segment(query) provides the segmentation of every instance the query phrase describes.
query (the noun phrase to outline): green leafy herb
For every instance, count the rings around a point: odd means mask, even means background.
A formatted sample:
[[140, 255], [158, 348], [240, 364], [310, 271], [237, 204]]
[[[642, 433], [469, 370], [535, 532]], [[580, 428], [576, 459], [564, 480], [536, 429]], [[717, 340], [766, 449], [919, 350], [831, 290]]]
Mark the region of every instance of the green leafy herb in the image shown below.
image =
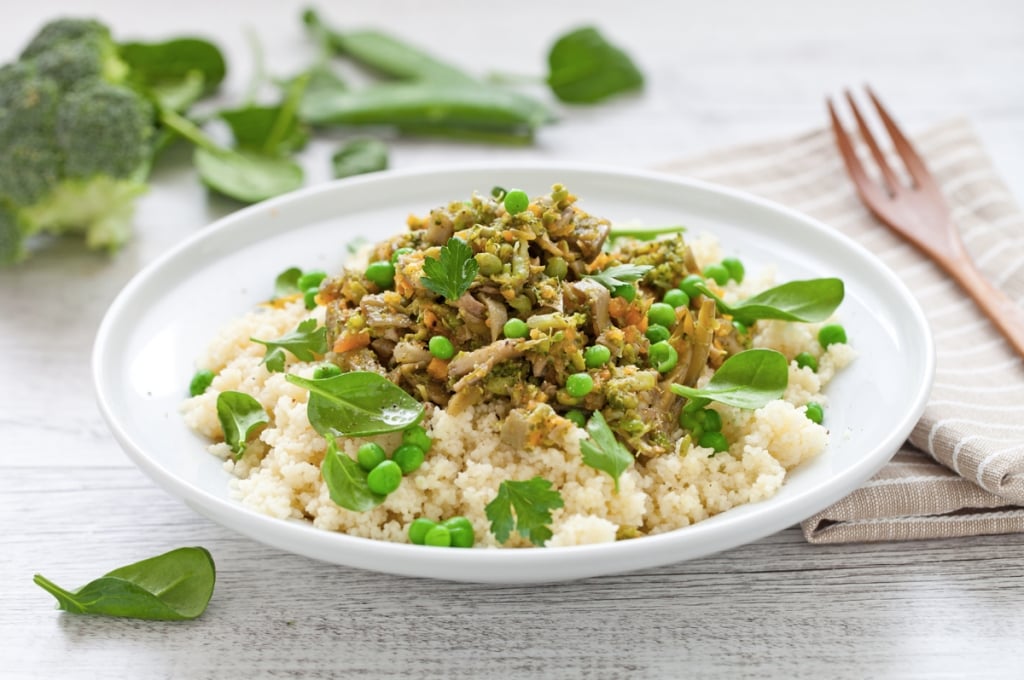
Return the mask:
[[321, 474], [328, 489], [332, 501], [342, 507], [357, 512], [365, 512], [379, 505], [386, 497], [371, 492], [368, 483], [368, 472], [359, 466], [357, 462], [338, 450], [334, 436], [326, 434], [328, 445], [321, 467]]
[[292, 267], [283, 271], [276, 277], [274, 287], [274, 298], [280, 298], [285, 297], [302, 292], [298, 286], [298, 281], [303, 273], [301, 269], [296, 267]]
[[388, 167], [388, 148], [382, 141], [374, 138], [358, 138], [350, 141], [332, 156], [333, 174], [335, 178], [341, 178], [384, 170]]
[[402, 430], [418, 422], [423, 416], [423, 405], [393, 383], [376, 373], [356, 371], [319, 379], [308, 379], [290, 374], [285, 377], [289, 382], [309, 390], [307, 413], [310, 423], [317, 432], [324, 436], [365, 436]]
[[[252, 151], [263, 152], [273, 155], [287, 155], [301, 150], [307, 144], [309, 137], [309, 129], [294, 115], [286, 117], [284, 125], [279, 124], [284, 113], [281, 105], [273, 106], [252, 105], [236, 109], [222, 111], [218, 114], [230, 127], [237, 147]], [[283, 129], [279, 139], [275, 139], [275, 129], [280, 125]]]
[[175, 111], [182, 112], [187, 110], [206, 93], [204, 77], [200, 71], [191, 71], [179, 79], [157, 82], [148, 87], [148, 92], [160, 105]]
[[651, 265], [615, 265], [597, 274], [587, 276], [586, 278], [590, 278], [596, 281], [613, 292], [620, 287], [634, 282], [642, 278], [653, 268]]
[[269, 419], [261, 404], [253, 397], [245, 393], [234, 391], [224, 391], [218, 395], [216, 405], [217, 416], [225, 436], [225, 441], [238, 459], [245, 451], [247, 441], [259, 427], [268, 423]]
[[735, 303], [727, 303], [710, 291], [705, 284], [701, 283], [694, 286], [703, 294], [714, 299], [719, 310], [726, 314], [732, 315], [733, 319], [747, 325], [759, 319], [772, 319], [801, 322], [816, 322], [826, 320], [835, 310], [844, 299], [844, 284], [839, 278], [823, 278], [809, 280], [791, 281], [766, 290], [748, 299]]
[[328, 351], [328, 345], [326, 335], [326, 326], [317, 327], [316, 319], [306, 319], [299, 324], [297, 329], [274, 340], [262, 340], [250, 337], [250, 340], [266, 346], [267, 350], [264, 360], [271, 372], [280, 372], [283, 368], [284, 355], [283, 350], [290, 351], [299, 361], [313, 361]]
[[465, 241], [453, 236], [441, 249], [439, 258], [426, 258], [423, 263], [423, 271], [425, 275], [420, 279], [425, 287], [449, 300], [456, 300], [467, 291], [477, 274], [480, 267], [473, 256], [472, 250]]
[[697, 388], [674, 384], [669, 388], [677, 395], [691, 399], [707, 399], [744, 409], [756, 409], [783, 395], [788, 383], [788, 363], [784, 356], [775, 350], [756, 348], [737, 353], [729, 358], [721, 365], [703, 388]]
[[130, 78], [135, 85], [151, 92], [162, 105], [176, 111], [184, 111], [202, 96], [216, 90], [224, 79], [227, 65], [219, 48], [211, 42], [196, 38], [179, 38], [157, 43], [132, 42], [119, 45], [119, 56], [129, 66]]
[[573, 31], [559, 38], [551, 49], [548, 59], [549, 65], [548, 83], [554, 93], [560, 100], [570, 103], [594, 103], [616, 94], [642, 88], [644, 80], [643, 76], [627, 54], [610, 43], [593, 27], [585, 27]]
[[38, 573], [32, 580], [57, 599], [59, 609], [75, 614], [88, 614], [154, 620], [192, 620], [204, 612], [212, 595], [215, 581], [215, 566], [209, 551], [200, 547], [184, 547], [116, 569], [74, 591], [64, 590]]
[[563, 507], [563, 500], [559, 492], [551, 489], [552, 483], [538, 476], [526, 481], [505, 481], [501, 483], [496, 498], [485, 507], [485, 512], [491, 523], [491, 530], [500, 543], [507, 541], [513, 529], [536, 546], [542, 545], [553, 535], [548, 525], [552, 521], [551, 510]]
[[615, 491], [619, 489], [619, 478], [622, 472], [634, 462], [634, 458], [628, 449], [617, 440], [600, 411], [595, 411], [585, 427], [591, 438], [580, 441], [584, 464], [607, 473], [613, 478]]
[[669, 226], [645, 228], [614, 228], [609, 231], [607, 240], [611, 241], [622, 238], [629, 238], [637, 240], [646, 241], [654, 240], [662, 235], [680, 233], [686, 231], [686, 227], [679, 225], [673, 225]]

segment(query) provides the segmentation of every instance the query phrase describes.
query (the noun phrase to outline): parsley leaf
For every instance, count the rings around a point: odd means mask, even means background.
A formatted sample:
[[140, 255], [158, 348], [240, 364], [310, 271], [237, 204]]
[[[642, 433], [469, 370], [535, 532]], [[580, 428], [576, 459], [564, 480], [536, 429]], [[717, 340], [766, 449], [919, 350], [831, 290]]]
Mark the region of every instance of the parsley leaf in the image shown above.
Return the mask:
[[548, 525], [552, 520], [550, 510], [563, 507], [563, 500], [559, 492], [551, 490], [552, 483], [538, 476], [525, 481], [505, 481], [500, 484], [498, 494], [485, 508], [485, 512], [491, 523], [491, 530], [500, 543], [506, 542], [514, 528], [521, 535], [535, 545], [541, 546], [553, 535]]
[[613, 292], [619, 287], [636, 281], [642, 278], [649, 271], [653, 268], [651, 265], [616, 265], [608, 268], [598, 274], [588, 275], [585, 277], [593, 279]]
[[548, 83], [554, 93], [561, 101], [571, 103], [594, 103], [619, 93], [642, 88], [644, 80], [642, 74], [626, 53], [610, 43], [594, 27], [583, 27], [561, 36], [552, 47], [548, 57], [549, 67]]
[[479, 266], [473, 256], [473, 252], [466, 242], [453, 236], [441, 249], [439, 258], [426, 258], [423, 263], [424, 276], [420, 279], [425, 287], [449, 300], [456, 300], [466, 292], [478, 273]]
[[250, 337], [251, 341], [265, 345], [268, 350], [263, 360], [270, 372], [280, 372], [284, 370], [285, 355], [283, 350], [287, 350], [301, 361], [312, 361], [327, 352], [328, 346], [326, 335], [326, 327], [317, 327], [316, 319], [307, 319], [298, 325], [297, 329], [274, 340], [262, 340]]
[[580, 441], [584, 464], [607, 473], [613, 478], [616, 494], [619, 489], [619, 477], [623, 471], [633, 463], [634, 458], [628, 449], [617, 440], [600, 411], [595, 411], [585, 427], [591, 438]]

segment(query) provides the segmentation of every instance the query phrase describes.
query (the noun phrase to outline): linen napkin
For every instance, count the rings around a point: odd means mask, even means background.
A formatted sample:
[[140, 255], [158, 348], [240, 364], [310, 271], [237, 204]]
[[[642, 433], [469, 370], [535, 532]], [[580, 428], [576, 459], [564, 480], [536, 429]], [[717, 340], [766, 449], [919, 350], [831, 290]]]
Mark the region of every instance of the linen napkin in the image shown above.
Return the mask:
[[[801, 136], [731, 149], [669, 164], [661, 169], [740, 188], [805, 212], [860, 242], [887, 264], [907, 284], [924, 309], [933, 330], [937, 353], [937, 372], [926, 410], [907, 442], [886, 466], [859, 490], [801, 524], [806, 539], [813, 543], [903, 540], [1024, 531], [1024, 364], [965, 293], [930, 260], [874, 219], [859, 200], [843, 166], [830, 129], [821, 129]], [[985, 276], [1019, 303], [1024, 304], [1024, 218], [966, 120], [953, 120], [916, 135], [912, 140], [942, 188], [969, 252]]]

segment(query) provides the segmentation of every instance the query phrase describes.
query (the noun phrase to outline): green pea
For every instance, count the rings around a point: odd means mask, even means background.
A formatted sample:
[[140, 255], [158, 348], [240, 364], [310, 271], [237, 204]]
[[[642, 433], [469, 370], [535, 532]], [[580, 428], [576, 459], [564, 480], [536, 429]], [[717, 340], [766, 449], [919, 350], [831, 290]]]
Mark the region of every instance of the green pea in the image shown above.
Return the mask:
[[304, 305], [307, 310], [313, 310], [317, 305], [316, 297], [320, 289], [316, 287], [312, 287], [305, 290], [303, 294]]
[[679, 420], [680, 426], [694, 434], [698, 439], [703, 430], [701, 411], [694, 411], [684, 409], [680, 411]]
[[673, 327], [676, 322], [675, 310], [673, 306], [665, 303], [653, 303], [650, 308], [647, 315], [650, 323], [657, 324], [669, 328]]
[[451, 544], [452, 547], [465, 548], [471, 548], [475, 541], [475, 532], [472, 524], [467, 518], [460, 516], [456, 516], [442, 522], [441, 526], [445, 527], [449, 531]]
[[318, 288], [322, 282], [327, 277], [326, 272], [319, 270], [314, 270], [305, 273], [299, 277], [296, 284], [299, 289], [305, 291], [311, 288]]
[[508, 320], [503, 327], [503, 332], [505, 337], [514, 339], [519, 338], [523, 338], [527, 336], [529, 331], [527, 324], [523, 320], [514, 318]]
[[661, 341], [650, 346], [649, 353], [649, 358], [651, 363], [660, 373], [664, 373], [675, 367], [678, 362], [678, 351], [667, 341]]
[[672, 335], [668, 328], [659, 324], [650, 324], [645, 334], [645, 335], [652, 344], [667, 340]]
[[708, 265], [703, 272], [704, 277], [714, 280], [719, 285], [725, 285], [729, 279], [729, 271], [723, 264], [718, 263]]
[[323, 379], [333, 377], [342, 374], [342, 371], [340, 367], [332, 363], [327, 363], [319, 366], [314, 370], [313, 377], [315, 379]]
[[627, 302], [631, 302], [635, 299], [637, 292], [636, 287], [632, 284], [623, 284], [623, 285], [616, 287], [613, 292], [613, 296], [624, 298]]
[[746, 334], [749, 330], [747, 326], [741, 322], [733, 320], [732, 325], [737, 334], [741, 335]]
[[734, 257], [727, 257], [720, 262], [726, 269], [728, 271], [729, 277], [737, 283], [742, 283], [745, 273], [745, 267], [739, 259]]
[[677, 288], [666, 291], [663, 297], [662, 302], [669, 305], [674, 308], [684, 307], [689, 305], [690, 297], [683, 291]]
[[419, 425], [414, 425], [405, 429], [402, 434], [402, 444], [411, 444], [417, 446], [425, 452], [429, 451], [432, 444], [432, 440], [423, 427]]
[[365, 471], [370, 472], [387, 459], [386, 453], [380, 445], [372, 442], [368, 442], [363, 444], [358, 448], [356, 457], [358, 465]]
[[394, 284], [395, 269], [394, 265], [387, 261], [381, 261], [374, 262], [369, 264], [365, 272], [365, 277], [384, 291], [392, 288]]
[[483, 252], [475, 255], [474, 257], [479, 267], [480, 274], [487, 276], [492, 276], [501, 273], [503, 268], [502, 260], [498, 256], [488, 252]]
[[428, 347], [431, 355], [439, 359], [446, 360], [451, 359], [454, 355], [455, 351], [452, 342], [447, 338], [443, 336], [434, 336], [429, 340]]
[[567, 276], [568, 272], [568, 266], [566, 260], [561, 257], [553, 257], [548, 262], [545, 269], [545, 275], [561, 280]]
[[695, 412], [706, 407], [710, 402], [709, 398], [699, 397], [695, 397], [693, 398], [689, 398], [687, 402], [684, 406], [684, 410], [691, 412]]
[[425, 456], [424, 450], [415, 444], [405, 443], [396, 448], [392, 455], [392, 461], [397, 464], [402, 474], [409, 474], [417, 470], [423, 463]]
[[727, 451], [729, 447], [728, 442], [724, 435], [720, 432], [704, 432], [699, 439], [699, 446], [713, 449], [715, 453]]
[[587, 418], [584, 412], [578, 409], [572, 409], [565, 414], [565, 417], [572, 422], [578, 427], [582, 428], [586, 426]]
[[818, 368], [818, 361], [813, 355], [807, 352], [801, 352], [795, 356], [794, 360], [799, 368], [810, 368], [813, 372], [817, 372]]
[[528, 209], [529, 205], [529, 197], [525, 192], [517, 189], [512, 189], [506, 194], [504, 200], [504, 207], [509, 214], [518, 214]]
[[588, 373], [581, 372], [568, 376], [565, 386], [566, 391], [571, 397], [578, 398], [584, 397], [592, 391], [594, 386], [593, 379]]
[[408, 531], [408, 535], [411, 543], [419, 545], [425, 544], [426, 534], [432, 529], [438, 525], [435, 522], [427, 518], [416, 518], [409, 526]]
[[701, 418], [703, 427], [706, 432], [720, 432], [723, 424], [722, 421], [721, 416], [717, 411], [710, 409], [705, 409], [698, 412], [698, 416]]
[[808, 419], [817, 424], [822, 424], [824, 415], [823, 408], [818, 402], [807, 402], [805, 414]]
[[189, 390], [190, 396], [194, 397], [204, 393], [209, 386], [211, 385], [215, 375], [212, 371], [203, 369], [195, 373], [189, 384]]
[[395, 250], [392, 254], [390, 258], [390, 263], [393, 265], [397, 264], [398, 259], [405, 255], [415, 252], [415, 249], [408, 247], [402, 247]]
[[609, 348], [603, 345], [594, 345], [587, 348], [584, 352], [585, 365], [589, 368], [597, 368], [607, 364], [611, 357], [611, 352]]
[[838, 324], [828, 324], [821, 328], [818, 335], [819, 342], [822, 348], [826, 348], [831, 344], [847, 342], [847, 337], [844, 327]]
[[448, 528], [442, 525], [436, 525], [427, 532], [424, 537], [424, 543], [429, 546], [442, 547], [448, 547], [452, 545], [452, 540], [450, 532]]
[[402, 475], [402, 471], [398, 464], [391, 460], [384, 460], [368, 472], [367, 485], [372, 493], [379, 495], [386, 496], [397, 489], [401, 483]]
[[691, 299], [700, 295], [700, 291], [696, 287], [697, 284], [703, 284], [705, 279], [701, 276], [696, 274], [690, 274], [683, 279], [679, 286], [680, 289], [688, 295]]

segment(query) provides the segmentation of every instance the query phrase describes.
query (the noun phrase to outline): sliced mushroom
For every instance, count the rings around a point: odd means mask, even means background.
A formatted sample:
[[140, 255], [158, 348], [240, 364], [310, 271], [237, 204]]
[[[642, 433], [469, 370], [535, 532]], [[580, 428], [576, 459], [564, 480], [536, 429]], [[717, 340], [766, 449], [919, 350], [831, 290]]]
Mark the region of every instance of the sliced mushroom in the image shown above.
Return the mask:
[[497, 341], [501, 335], [504, 325], [508, 319], [508, 314], [504, 303], [489, 297], [482, 298], [487, 309], [487, 314], [486, 323], [490, 330], [492, 342]]
[[568, 283], [563, 287], [563, 295], [565, 307], [568, 311], [575, 311], [579, 309], [586, 309], [591, 319], [595, 335], [599, 335], [609, 327], [610, 323], [609, 309], [610, 295], [609, 290], [593, 279], [581, 279], [581, 280]]
[[392, 354], [394, 361], [401, 364], [408, 363], [427, 362], [433, 357], [424, 345], [406, 341], [396, 343]]

